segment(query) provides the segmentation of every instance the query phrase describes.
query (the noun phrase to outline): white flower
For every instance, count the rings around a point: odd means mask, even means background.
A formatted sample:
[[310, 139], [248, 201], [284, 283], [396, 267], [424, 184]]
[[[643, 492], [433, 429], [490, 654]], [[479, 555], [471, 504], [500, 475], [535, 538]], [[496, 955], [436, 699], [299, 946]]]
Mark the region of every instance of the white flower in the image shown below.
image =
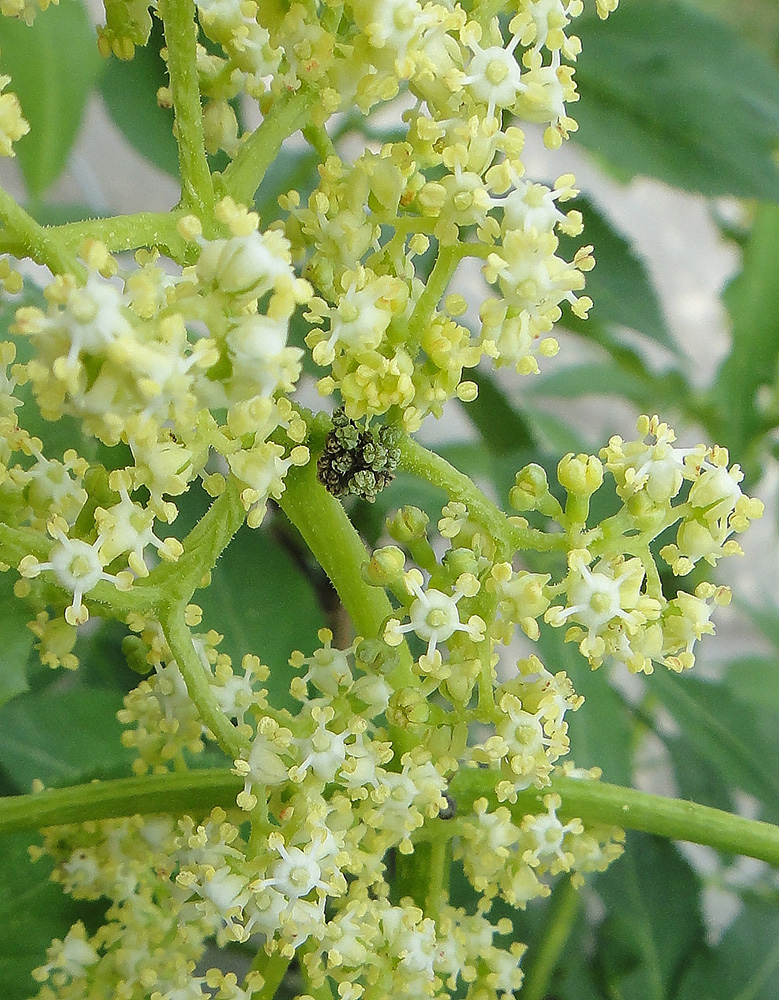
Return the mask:
[[400, 644], [403, 633], [412, 631], [420, 638], [428, 642], [427, 657], [432, 657], [439, 642], [445, 642], [457, 631], [465, 632], [476, 642], [483, 640], [486, 626], [482, 619], [473, 614], [466, 625], [460, 621], [457, 603], [463, 597], [473, 597], [479, 590], [479, 582], [473, 574], [464, 573], [457, 579], [455, 590], [451, 596], [433, 588], [422, 590], [422, 577], [418, 570], [410, 570], [404, 577], [409, 593], [417, 595], [409, 609], [409, 624], [401, 625], [397, 619], [390, 619], [385, 628], [384, 638], [391, 646]]

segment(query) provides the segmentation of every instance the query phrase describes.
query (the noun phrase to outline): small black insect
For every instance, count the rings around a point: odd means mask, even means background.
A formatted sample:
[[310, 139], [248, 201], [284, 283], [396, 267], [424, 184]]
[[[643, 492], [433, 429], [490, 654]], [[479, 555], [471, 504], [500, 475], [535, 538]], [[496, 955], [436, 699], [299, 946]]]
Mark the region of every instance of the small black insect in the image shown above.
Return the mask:
[[443, 796], [446, 800], [446, 805], [440, 809], [438, 818], [444, 820], [452, 819], [456, 815], [457, 809], [457, 804], [453, 797], [448, 792], [444, 792]]

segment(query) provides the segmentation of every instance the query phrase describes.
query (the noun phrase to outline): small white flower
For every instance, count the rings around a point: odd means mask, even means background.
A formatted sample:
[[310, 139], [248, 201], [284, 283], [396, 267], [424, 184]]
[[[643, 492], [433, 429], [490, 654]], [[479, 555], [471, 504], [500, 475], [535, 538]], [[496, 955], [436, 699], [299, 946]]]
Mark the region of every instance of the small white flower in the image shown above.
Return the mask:
[[455, 590], [451, 596], [433, 588], [422, 590], [422, 577], [418, 570], [410, 570], [404, 577], [408, 591], [416, 597], [409, 609], [409, 624], [401, 625], [397, 619], [390, 619], [385, 629], [384, 638], [390, 645], [399, 645], [402, 640], [402, 634], [412, 631], [420, 638], [428, 642], [426, 656], [432, 657], [439, 642], [445, 642], [457, 631], [465, 632], [476, 642], [483, 640], [486, 626], [482, 619], [474, 614], [465, 625], [460, 621], [457, 603], [463, 597], [473, 597], [481, 587], [474, 574], [464, 573], [457, 579]]

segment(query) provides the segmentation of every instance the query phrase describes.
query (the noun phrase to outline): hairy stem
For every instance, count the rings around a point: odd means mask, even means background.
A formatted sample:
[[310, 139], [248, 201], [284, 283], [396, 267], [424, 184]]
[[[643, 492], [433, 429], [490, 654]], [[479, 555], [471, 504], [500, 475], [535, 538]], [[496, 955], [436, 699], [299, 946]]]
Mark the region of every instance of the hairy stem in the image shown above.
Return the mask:
[[507, 558], [519, 549], [531, 549], [535, 551], [548, 551], [565, 548], [567, 543], [565, 536], [561, 534], [550, 534], [515, 523], [482, 493], [469, 477], [460, 472], [443, 458], [419, 444], [410, 437], [403, 437], [399, 443], [401, 454], [400, 467], [446, 492], [450, 499], [460, 501], [466, 505], [471, 516], [488, 530], [502, 549], [501, 556]]
[[220, 708], [214, 692], [209, 682], [209, 676], [195, 648], [190, 631], [185, 621], [183, 606], [179, 605], [171, 609], [161, 622], [163, 632], [185, 682], [189, 696], [196, 706], [201, 720], [213, 734], [224, 753], [234, 760], [240, 756], [246, 745], [236, 728]]
[[20, 257], [28, 257], [37, 263], [49, 267], [53, 274], [69, 273], [83, 278], [85, 271], [71, 251], [53, 231], [41, 225], [19, 205], [10, 194], [0, 187], [0, 219], [4, 224], [6, 231], [0, 235], [0, 242], [4, 242], [9, 236], [16, 241], [19, 252], [14, 255]]
[[168, 68], [175, 118], [175, 134], [178, 146], [183, 205], [193, 210], [201, 217], [210, 216], [215, 201], [214, 190], [205, 150], [203, 119], [197, 71], [196, 50], [197, 33], [194, 0], [161, 0], [159, 7], [164, 26]]
[[284, 139], [298, 131], [308, 121], [310, 108], [315, 102], [317, 94], [313, 89], [302, 88], [277, 100], [261, 124], [243, 144], [235, 158], [222, 173], [219, 183], [223, 193], [230, 196], [236, 201], [243, 204], [251, 204], [255, 194], [268, 168], [277, 157]]
[[[380, 634], [384, 622], [394, 611], [383, 589], [370, 586], [363, 580], [362, 571], [368, 560], [368, 554], [363, 542], [338, 500], [326, 491], [316, 479], [315, 463], [311, 461], [305, 467], [289, 469], [285, 481], [286, 489], [279, 502], [285, 514], [298, 531], [328, 576], [350, 616], [357, 632], [364, 637], [371, 638]], [[392, 678], [395, 685], [413, 682], [410, 653], [404, 643], [400, 648], [401, 662]]]

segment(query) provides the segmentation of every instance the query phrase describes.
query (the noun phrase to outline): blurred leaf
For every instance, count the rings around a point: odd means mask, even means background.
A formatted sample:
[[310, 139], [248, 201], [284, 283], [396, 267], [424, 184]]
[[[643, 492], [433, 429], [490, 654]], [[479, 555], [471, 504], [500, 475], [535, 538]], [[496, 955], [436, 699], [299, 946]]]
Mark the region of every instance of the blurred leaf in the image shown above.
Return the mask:
[[771, 764], [776, 752], [776, 727], [772, 724], [766, 733], [765, 721], [748, 706], [735, 700], [724, 686], [688, 677], [679, 677], [659, 669], [647, 679], [649, 689], [654, 691], [662, 705], [675, 719], [687, 740], [705, 764], [715, 770], [723, 781], [756, 797], [762, 805], [765, 819], [775, 822], [779, 819], [779, 777]]
[[723, 680], [725, 686], [734, 698], [767, 712], [772, 712], [779, 716], [779, 659], [772, 657], [749, 656], [735, 659], [728, 662]]
[[[644, 262], [627, 239], [615, 229], [609, 219], [599, 211], [589, 199], [581, 197], [564, 204], [565, 211], [574, 208], [581, 211], [584, 219], [584, 230], [582, 235], [575, 237], [560, 235], [560, 256], [571, 260], [579, 246], [593, 244], [596, 267], [586, 275], [586, 292], [595, 302], [591, 315], [601, 324], [624, 326], [642, 334], [675, 353], [678, 349], [666, 326], [659, 300], [651, 281]], [[572, 328], [587, 335], [593, 324], [581, 321]], [[572, 320], [577, 319], [565, 307], [563, 325], [573, 326]]]
[[627, 838], [625, 854], [602, 875], [597, 877], [595, 886], [605, 905], [607, 915], [599, 929], [595, 962], [603, 982], [605, 995], [623, 1000], [664, 1000], [673, 996], [677, 983], [692, 955], [703, 946], [704, 932], [699, 903], [700, 883], [695, 873], [672, 844], [665, 840], [630, 832]]
[[[720, 403], [715, 408], [717, 439], [743, 462], [754, 436], [766, 429], [765, 418], [757, 409], [757, 395], [761, 386], [774, 385], [777, 378], [777, 359], [779, 355], [779, 204], [765, 204], [758, 208], [751, 236], [744, 254], [742, 270], [726, 291], [724, 297], [732, 322], [732, 347], [719, 370], [713, 390], [713, 398]], [[779, 415], [774, 414], [771, 422], [776, 425]], [[750, 470], [754, 479], [758, 470]]]
[[130, 775], [134, 752], [122, 746], [120, 740], [122, 728], [115, 715], [122, 706], [122, 694], [114, 690], [78, 688], [61, 691], [47, 689], [39, 692], [21, 695], [0, 709], [0, 766], [21, 792], [30, 792], [34, 778], [39, 778], [46, 786], [65, 786], [100, 778], [104, 779]]
[[585, 703], [578, 711], [567, 713], [566, 718], [571, 746], [571, 755], [577, 767], [600, 766], [605, 781], [630, 787], [633, 779], [633, 728], [631, 716], [622, 699], [610, 686], [607, 671], [602, 668], [593, 672], [579, 652], [577, 644], [564, 642], [565, 630], [542, 626], [538, 646], [541, 659], [553, 674], [562, 669], [568, 674], [577, 693], [583, 695]]
[[726, 932], [716, 948], [709, 949], [694, 960], [683, 978], [676, 1000], [770, 1000], [779, 1000], [779, 908], [753, 901], [746, 904], [743, 910]]
[[315, 590], [289, 553], [263, 530], [253, 530], [243, 526], [222, 555], [213, 572], [210, 586], [196, 592], [194, 599], [203, 609], [203, 629], [213, 628], [225, 637], [218, 649], [230, 655], [237, 671], [244, 654], [257, 654], [272, 669], [267, 685], [273, 705], [284, 706], [292, 705], [288, 690], [292, 673], [287, 661], [293, 650], [300, 649], [307, 654], [318, 645], [317, 631], [326, 624]]
[[124, 61], [110, 57], [101, 84], [101, 91], [108, 113], [129, 143], [143, 156], [160, 169], [175, 177], [179, 177], [179, 169], [177, 145], [173, 133], [173, 111], [159, 107], [157, 100], [157, 90], [169, 84], [166, 67], [159, 53], [164, 42], [161, 24], [155, 16], [149, 41], [145, 47], [137, 47], [132, 61]]
[[600, 363], [586, 363], [559, 367], [535, 379], [531, 389], [532, 396], [549, 396], [564, 399], [571, 399], [592, 395], [618, 395], [630, 399], [645, 397], [648, 393], [646, 384], [641, 378], [626, 373], [611, 361]]
[[39, 988], [31, 978], [31, 971], [46, 961], [46, 950], [55, 936], [62, 939], [79, 916], [80, 907], [63, 893], [59, 886], [49, 881], [52, 864], [47, 858], [32, 863], [27, 851], [31, 842], [37, 840], [37, 835], [17, 834], [0, 837], [0, 923], [3, 927], [3, 940], [0, 949], [0, 995], [5, 1000], [26, 1000], [37, 993]]
[[678, 736], [669, 736], [659, 734], [668, 750], [678, 797], [714, 808], [732, 812], [736, 810], [733, 794], [716, 769], [691, 746], [685, 734]]
[[773, 157], [779, 134], [779, 73], [723, 23], [677, 0], [636, 0], [624, 4], [603, 24], [592, 13], [577, 21], [576, 32], [582, 39], [583, 50], [577, 61], [577, 86], [582, 98], [573, 110], [580, 126], [575, 139], [626, 178], [639, 174], [656, 177], [674, 186], [709, 195], [732, 195], [770, 200], [779, 198], [779, 167]]
[[15, 573], [5, 572], [0, 577], [0, 606], [4, 610], [0, 619], [0, 696], [0, 706], [28, 689], [26, 667], [33, 643], [33, 634], [27, 626], [31, 611], [13, 595]]
[[513, 405], [492, 375], [479, 370], [475, 370], [469, 373], [470, 379], [476, 383], [479, 389], [477, 398], [465, 406], [464, 411], [481, 435], [485, 443], [493, 452], [500, 454], [534, 448], [535, 444], [531, 431], [526, 421]]
[[82, 119], [88, 95], [98, 77], [103, 65], [97, 50], [95, 34], [82, 4], [73, 0], [63, 0], [39, 15], [33, 28], [27, 26], [23, 21], [8, 17], [0, 18], [0, 70], [12, 77], [11, 88], [18, 96], [25, 117], [30, 125], [30, 132], [14, 145], [19, 164], [30, 195], [36, 199], [56, 180], [66, 163]]

